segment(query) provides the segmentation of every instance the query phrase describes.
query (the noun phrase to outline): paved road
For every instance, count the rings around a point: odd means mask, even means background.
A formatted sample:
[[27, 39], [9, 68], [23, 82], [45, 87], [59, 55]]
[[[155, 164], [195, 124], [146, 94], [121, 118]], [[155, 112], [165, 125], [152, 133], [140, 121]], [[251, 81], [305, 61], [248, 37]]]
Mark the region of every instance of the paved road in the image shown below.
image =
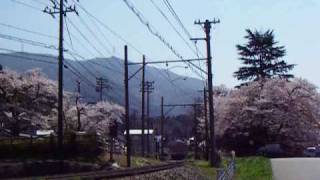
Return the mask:
[[282, 158], [278, 159], [272, 159], [271, 161], [274, 180], [320, 180], [320, 158]]

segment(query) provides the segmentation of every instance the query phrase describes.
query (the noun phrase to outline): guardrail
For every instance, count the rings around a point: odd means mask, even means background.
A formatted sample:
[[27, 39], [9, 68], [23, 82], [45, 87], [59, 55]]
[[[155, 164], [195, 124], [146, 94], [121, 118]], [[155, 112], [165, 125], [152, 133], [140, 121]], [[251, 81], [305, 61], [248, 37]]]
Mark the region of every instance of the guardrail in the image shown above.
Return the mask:
[[231, 160], [230, 160], [225, 168], [221, 168], [217, 169], [217, 180], [232, 180], [235, 174], [236, 170], [235, 156], [235, 152], [233, 151], [232, 150], [231, 155], [232, 155]]

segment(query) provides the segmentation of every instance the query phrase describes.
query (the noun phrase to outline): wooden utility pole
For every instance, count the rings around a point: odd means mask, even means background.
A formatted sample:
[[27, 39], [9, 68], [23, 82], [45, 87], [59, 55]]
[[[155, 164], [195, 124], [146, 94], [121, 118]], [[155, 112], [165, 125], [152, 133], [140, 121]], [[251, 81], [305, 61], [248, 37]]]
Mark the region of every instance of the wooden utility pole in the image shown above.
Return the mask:
[[195, 151], [194, 156], [195, 154], [195, 159], [199, 159], [198, 152], [198, 139], [197, 128], [198, 124], [197, 115], [197, 106], [203, 105], [200, 103], [187, 104], [189, 103], [185, 104], [164, 104], [166, 105], [162, 104], [161, 106], [163, 110], [163, 107], [193, 107], [194, 111], [194, 125], [193, 129], [194, 139], [194, 145], [195, 145], [194, 149]]
[[205, 159], [208, 160], [209, 160], [209, 142], [210, 144], [209, 138], [209, 134], [208, 121], [207, 104], [207, 91], [205, 86], [203, 91], [204, 105], [204, 110], [205, 126]]
[[141, 90], [142, 95], [141, 104], [141, 123], [142, 121], [141, 128], [142, 133], [141, 136], [141, 149], [142, 157], [146, 156], [145, 155], [145, 138], [144, 134], [145, 128], [145, 56], [143, 55], [142, 69], [142, 73]]
[[68, 12], [75, 12], [78, 16], [78, 13], [75, 8], [75, 6], [71, 7], [73, 6], [64, 7], [64, 0], [60, 0], [60, 2], [55, 1], [51, 1], [52, 5], [51, 9], [47, 6], [43, 11], [43, 12], [48, 14], [55, 18], [55, 14], [59, 14], [59, 46], [58, 67], [58, 128], [57, 132], [58, 136], [58, 151], [60, 159], [63, 159], [63, 73], [64, 49], [63, 45], [64, 37], [64, 18]]
[[165, 119], [164, 114], [164, 99], [162, 95], [161, 100], [161, 115], [160, 124], [161, 138], [160, 155], [160, 159], [162, 160], [164, 156], [164, 117]]
[[147, 95], [147, 112], [146, 114], [147, 118], [146, 116], [147, 122], [147, 154], [150, 155], [150, 131], [149, 133], [150, 127], [150, 94], [153, 92], [154, 88], [154, 81], [150, 82], [151, 81], [147, 81], [145, 84], [145, 88]]
[[212, 72], [212, 65], [211, 46], [210, 41], [211, 37], [210, 36], [210, 32], [212, 27], [211, 24], [217, 24], [221, 21], [217, 20], [212, 21], [206, 20], [205, 22], [201, 22], [199, 21], [195, 22], [195, 24], [203, 26], [205, 31], [206, 36], [205, 38], [201, 38], [191, 39], [194, 40], [204, 40], [206, 41], [207, 49], [207, 66], [208, 70], [207, 74], [208, 78], [209, 106], [209, 112], [210, 132], [210, 145], [211, 149], [210, 154], [210, 165], [213, 166], [218, 167], [220, 163], [219, 160], [216, 147], [216, 143], [214, 127], [214, 116], [213, 97], [213, 93]]
[[129, 89], [128, 64], [128, 49], [126, 45], [124, 48], [124, 75], [125, 93], [125, 120], [126, 138], [127, 156], [127, 167], [130, 167], [131, 165], [131, 145], [130, 132], [129, 134], [130, 128], [129, 111]]
[[195, 103], [193, 106], [194, 113], [193, 111], [194, 121], [194, 133], [193, 131], [194, 137], [194, 157], [197, 161], [199, 158], [198, 147], [199, 145], [198, 132], [197, 128], [198, 130], [198, 126], [197, 111], [197, 106]]
[[109, 86], [107, 84], [107, 79], [105, 79], [101, 77], [99, 78], [97, 78], [96, 81], [96, 91], [99, 92], [100, 101], [103, 101], [103, 89], [107, 89]]
[[63, 58], [64, 60], [63, 51], [63, 31], [64, 33], [63, 26], [64, 21], [63, 4], [63, 0], [60, 0], [59, 20], [59, 45], [59, 60], [58, 64], [59, 68], [58, 73], [58, 146], [60, 153], [61, 158], [62, 158], [63, 150]]
[[77, 80], [76, 83], [77, 81], [77, 92], [76, 101], [77, 117], [78, 124], [77, 131], [80, 131], [81, 129], [81, 121], [80, 117], [81, 115], [81, 110], [83, 110], [79, 107], [80, 99], [80, 95], [81, 97], [80, 92], [81, 81]]

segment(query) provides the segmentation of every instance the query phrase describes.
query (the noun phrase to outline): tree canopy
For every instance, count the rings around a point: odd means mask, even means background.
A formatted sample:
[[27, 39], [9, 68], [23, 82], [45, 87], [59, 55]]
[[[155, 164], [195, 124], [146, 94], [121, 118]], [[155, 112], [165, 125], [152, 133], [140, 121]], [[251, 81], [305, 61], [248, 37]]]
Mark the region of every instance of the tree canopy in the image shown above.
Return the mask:
[[[0, 127], [9, 130], [13, 136], [17, 136], [23, 132], [27, 132], [31, 129], [51, 129], [56, 130], [57, 126], [57, 103], [58, 99], [57, 84], [55, 81], [50, 80], [38, 69], [31, 70], [24, 73], [19, 73], [5, 69], [0, 74]], [[71, 93], [64, 92], [64, 125], [65, 131], [77, 131], [79, 125], [77, 119], [77, 108], [83, 109], [80, 114], [81, 126], [80, 130], [91, 133], [108, 134], [109, 127], [115, 123], [122, 123], [123, 108], [119, 105], [107, 102], [98, 102], [95, 104], [89, 105], [80, 103], [76, 105], [71, 98]]]
[[238, 68], [240, 69], [233, 74], [238, 80], [245, 81], [256, 81], [269, 78], [277, 77], [285, 79], [293, 78], [294, 76], [288, 72], [293, 69], [295, 65], [291, 64], [287, 64], [284, 60], [280, 59], [286, 55], [286, 51], [284, 46], [277, 46], [278, 42], [275, 39], [273, 30], [269, 30], [262, 32], [255, 30], [254, 32], [248, 29], [246, 29], [247, 34], [245, 38], [248, 42], [243, 45], [236, 45], [240, 59], [245, 66]]
[[251, 82], [247, 85], [235, 90], [231, 90], [227, 96], [215, 97], [215, 105], [216, 131], [218, 136], [222, 137], [222, 147], [235, 150], [239, 153], [255, 153], [258, 148], [264, 145], [278, 143], [288, 148], [288, 153], [296, 154], [302, 152], [301, 150], [305, 147], [317, 144], [319, 140], [320, 116], [319, 105], [320, 107], [320, 95], [317, 90], [316, 86], [305, 80], [294, 78], [292, 81], [276, 78], [264, 80], [264, 86], [259, 82]]

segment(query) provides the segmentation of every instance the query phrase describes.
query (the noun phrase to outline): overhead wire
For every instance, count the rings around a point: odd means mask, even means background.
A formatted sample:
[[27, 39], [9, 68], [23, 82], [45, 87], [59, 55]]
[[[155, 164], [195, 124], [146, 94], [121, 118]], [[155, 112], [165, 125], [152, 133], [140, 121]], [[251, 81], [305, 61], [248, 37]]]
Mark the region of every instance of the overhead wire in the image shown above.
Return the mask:
[[[162, 10], [154, 1], [155, 0], [150, 0], [153, 5], [159, 12], [169, 24], [178, 35], [183, 41], [192, 52], [199, 58], [200, 58], [199, 54], [199, 50], [198, 47], [195, 41], [195, 51], [188, 42], [177, 29], [173, 24], [168, 17]], [[184, 31], [187, 35], [189, 39], [191, 39], [191, 35], [182, 23], [181, 21], [180, 22], [180, 27], [182, 25]], [[201, 67], [201, 61], [198, 61], [198, 66]], [[203, 76], [202, 71], [200, 71], [201, 75], [202, 76]], [[169, 79], [170, 77], [170, 76], [167, 72]], [[177, 18], [180, 20], [179, 17]], [[171, 10], [170, 8], [169, 10]], [[175, 12], [174, 14], [176, 14]]]
[[[184, 32], [188, 37], [190, 39], [192, 39], [192, 35], [191, 34], [187, 29], [176, 12], [171, 4], [169, 0], [163, 0], [164, 3], [171, 14], [175, 19], [178, 23]], [[202, 53], [201, 54], [197, 45], [197, 40], [196, 42], [195, 40], [194, 45], [196, 49], [198, 59], [200, 53], [203, 58], [205, 56]], [[203, 68], [200, 61], [198, 62], [199, 67]], [[200, 72], [201, 74], [202, 76], [202, 72]]]
[[66, 19], [71, 25], [81, 36], [97, 53], [101, 56], [104, 57], [104, 54], [100, 51], [98, 50], [96, 46], [92, 44], [92, 42], [85, 36], [87, 35], [84, 35], [78, 27], [67, 17]]
[[168, 23], [176, 33], [182, 40], [191, 51], [196, 55], [198, 55], [198, 52], [194, 49], [193, 49], [189, 43], [177, 29], [173, 24], [168, 17], [162, 10], [154, 1], [155, 0], [150, 0], [153, 5], [163, 17]]
[[80, 9], [82, 9], [86, 14], [92, 18], [108, 31], [116, 37], [126, 44], [134, 50], [141, 55], [145, 54], [144, 53], [123, 37], [107, 25], [91, 13], [82, 6], [80, 2], [78, 2], [74, 1]]
[[1, 34], [0, 32], [0, 38], [12, 41], [14, 41], [22, 43], [30, 44], [31, 45], [40, 47], [48, 49], [57, 50], [59, 49], [56, 46], [48, 44], [41, 42], [36, 41], [27, 39], [14, 36], [5, 34]]
[[[17, 55], [22, 53], [23, 52], [19, 52], [14, 50], [4, 48], [0, 48], [1, 51], [5, 51], [10, 53], [1, 53], [0, 55], [2, 56], [6, 56], [16, 58], [20, 60], [23, 59], [23, 60], [34, 61], [48, 64], [52, 65], [56, 65], [57, 67], [58, 63], [56, 62], [47, 60], [39, 59], [38, 58], [25, 56], [19, 55]], [[89, 80], [78, 71], [77, 72], [76, 68], [67, 61], [64, 61], [64, 67], [69, 70], [76, 76], [81, 79], [85, 79], [86, 82], [92, 85], [92, 82]], [[44, 55], [36, 55], [38, 56], [47, 58], [51, 58], [55, 59], [55, 57], [54, 56]], [[24, 54], [29, 54], [27, 53], [26, 53]]]
[[16, 0], [12, 0], [10, 1], [21, 5], [27, 7], [38, 11], [42, 11], [43, 10], [39, 8], [34, 6], [27, 3]]
[[[77, 2], [77, 3], [82, 10], [93, 19], [99, 24], [106, 29], [112, 34], [119, 39], [124, 42], [129, 46], [134, 49], [134, 50], [140, 54], [144, 54], [139, 49], [129, 42], [119, 34], [117, 33], [104, 23], [89, 12], [84, 8], [81, 6], [79, 2]], [[37, 8], [36, 7], [32, 8], [32, 6], [25, 3], [22, 3], [15, 0], [11, 0], [11, 1], [16, 2], [22, 5], [24, 5], [28, 7], [33, 9], [43, 11], [41, 9]], [[100, 66], [102, 65], [97, 63], [97, 64], [95, 65]], [[105, 66], [103, 67], [110, 69], [109, 67]], [[172, 84], [171, 80], [167, 80], [170, 81]], [[103, 54], [101, 53], [100, 53], [98, 54]]]
[[[19, 38], [2, 34], [1, 33], [0, 38], [17, 41], [22, 43], [26, 43], [35, 46], [44, 47], [44, 48], [57, 50], [58, 49], [57, 47], [52, 45], [48, 45], [44, 43], [34, 41], [21, 38]], [[28, 30], [14, 26], [3, 23], [0, 24], [3, 26], [7, 26], [5, 27], [11, 28], [22, 31], [30, 33], [39, 35], [45, 37], [57, 39], [58, 38], [50, 35], [46, 35], [42, 33], [37, 32]], [[22, 2], [17, 0], [10, 0], [13, 2], [24, 6], [30, 8], [34, 10], [40, 11], [42, 12], [43, 10], [27, 3]], [[69, 66], [65, 65], [63, 66], [67, 67], [71, 67], [72, 69], [69, 68], [69, 70], [73, 72], [74, 75], [80, 76], [79, 71], [76, 70], [76, 68], [66, 61], [65, 61]], [[74, 59], [76, 59], [74, 56], [75, 53], [67, 50], [64, 51], [66, 52], [72, 56], [73, 56]], [[95, 85], [90, 81], [84, 76], [83, 76], [86, 80], [88, 84], [88, 81], [91, 85]], [[46, 5], [46, 4], [39, 1], [37, 1], [37, 2], [41, 4]], [[73, 44], [70, 37], [70, 41], [71, 45], [69, 46], [73, 46]], [[49, 63], [49, 62], [42, 61], [42, 62]], [[21, 57], [19, 56], [19, 58], [23, 58]], [[7, 54], [6, 54], [6, 55], [10, 56]], [[31, 60], [30, 57], [29, 60]], [[35, 3], [35, 0], [33, 0], [34, 1]], [[12, 56], [14, 55], [9, 55]]]
[[93, 31], [84, 20], [80, 15], [79, 17], [80, 21], [86, 28], [91, 34], [98, 43], [103, 47], [105, 51], [109, 53], [111, 56], [112, 54], [112, 53], [102, 42], [96, 35]]
[[[80, 15], [79, 18], [82, 24], [84, 25], [94, 38], [104, 49], [106, 51], [112, 56], [113, 54], [111, 49], [110, 51], [101, 40], [102, 39], [98, 38], [96, 34], [85, 21]], [[112, 47], [113, 45], [111, 44], [112, 43], [107, 40], [106, 42], [109, 43]], [[121, 63], [117, 61], [120, 66], [121, 67], [122, 67]], [[99, 27], [97, 28], [98, 30], [99, 32]], [[107, 39], [106, 36], [105, 39]]]
[[8, 53], [1, 53], [0, 55], [2, 56], [6, 56], [18, 58], [22, 58], [29, 61], [33, 61], [49, 64], [57, 65], [58, 64], [54, 62], [41, 59], [27, 57], [25, 56], [16, 55], [19, 53], [21, 54], [22, 52], [15, 51], [10, 49], [2, 48], [0, 48], [0, 51], [10, 52]]
[[[127, 6], [134, 14], [139, 20], [142, 24], [146, 26], [150, 33], [152, 34], [160, 40], [169, 50], [183, 62], [187, 64], [193, 72], [199, 76], [199, 77], [203, 79], [205, 78], [191, 67], [195, 67], [198, 69], [202, 69], [198, 67], [198, 66], [191, 62], [185, 62], [183, 56], [179, 54], [169, 42], [159, 33], [158, 33], [152, 25], [143, 15], [132, 3], [133, 2], [129, 2], [129, 0], [123, 0]], [[190, 66], [191, 64], [192, 66]]]
[[[91, 13], [85, 8], [84, 8], [80, 2], [73, 1], [77, 4], [77, 8], [78, 7], [89, 16], [99, 24], [105, 29], [108, 31], [117, 38], [126, 44], [130, 47], [135, 51], [141, 55], [145, 55], [141, 50], [128, 41], [123, 37], [106, 24], [103, 22], [98, 18]], [[184, 90], [183, 90], [173, 82], [172, 81], [172, 80], [167, 78], [165, 74], [161, 71], [157, 69], [160, 73], [172, 86], [176, 87], [181, 90], [182, 90], [183, 93]], [[97, 65], [99, 65], [98, 63]], [[108, 68], [107, 66], [106, 68]]]
[[[89, 69], [84, 65], [83, 65], [81, 61], [80, 61], [75, 57], [74, 53], [69, 53], [67, 52], [68, 54], [72, 56], [75, 61], [79, 63], [82, 68], [84, 69], [91, 75], [95, 78], [97, 78], [97, 76]], [[73, 51], [74, 52], [76, 52], [75, 51], [72, 41], [71, 36], [71, 32], [69, 30], [67, 21], [65, 21], [65, 22], [67, 29], [69, 39], [71, 47]]]
[[13, 29], [24, 32], [40, 36], [53, 39], [58, 39], [57, 37], [50, 35], [35, 31], [33, 31], [23, 28], [16, 26], [15, 26], [8, 24], [0, 22], [0, 26], [6, 27], [12, 29]]

